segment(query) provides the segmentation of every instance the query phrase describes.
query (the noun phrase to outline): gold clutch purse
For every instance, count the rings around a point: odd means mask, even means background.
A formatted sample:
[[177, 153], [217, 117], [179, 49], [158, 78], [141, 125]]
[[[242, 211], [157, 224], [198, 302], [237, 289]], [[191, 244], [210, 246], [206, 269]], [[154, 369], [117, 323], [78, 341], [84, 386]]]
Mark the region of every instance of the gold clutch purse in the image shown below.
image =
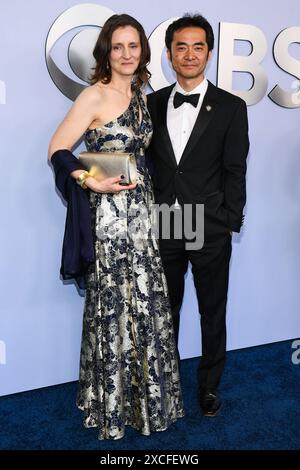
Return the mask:
[[113, 152], [90, 152], [84, 151], [79, 154], [79, 160], [89, 173], [98, 180], [100, 181], [108, 177], [117, 177], [124, 174], [124, 178], [120, 184], [127, 185], [136, 183], [137, 172], [136, 165], [136, 161], [134, 155], [129, 153]]

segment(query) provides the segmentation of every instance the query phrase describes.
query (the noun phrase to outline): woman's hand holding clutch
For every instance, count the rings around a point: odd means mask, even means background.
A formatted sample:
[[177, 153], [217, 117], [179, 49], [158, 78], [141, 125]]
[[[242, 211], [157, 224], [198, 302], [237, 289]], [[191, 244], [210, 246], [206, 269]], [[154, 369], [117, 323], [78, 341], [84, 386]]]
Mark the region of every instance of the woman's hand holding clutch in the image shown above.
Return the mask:
[[102, 193], [117, 193], [123, 190], [130, 190], [136, 188], [136, 184], [122, 185], [122, 175], [119, 177], [109, 177], [99, 181], [95, 178], [91, 176], [85, 179], [85, 185], [90, 189], [95, 192]]

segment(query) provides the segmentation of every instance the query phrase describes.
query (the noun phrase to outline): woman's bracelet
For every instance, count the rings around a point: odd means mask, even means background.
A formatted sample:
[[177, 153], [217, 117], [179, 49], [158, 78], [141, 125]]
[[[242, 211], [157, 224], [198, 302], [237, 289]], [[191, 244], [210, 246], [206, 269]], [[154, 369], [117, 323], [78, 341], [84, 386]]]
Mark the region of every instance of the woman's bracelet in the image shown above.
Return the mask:
[[83, 171], [76, 179], [77, 184], [79, 184], [83, 189], [87, 189], [87, 185], [85, 184], [85, 180], [90, 176], [91, 176], [89, 172], [87, 171]]

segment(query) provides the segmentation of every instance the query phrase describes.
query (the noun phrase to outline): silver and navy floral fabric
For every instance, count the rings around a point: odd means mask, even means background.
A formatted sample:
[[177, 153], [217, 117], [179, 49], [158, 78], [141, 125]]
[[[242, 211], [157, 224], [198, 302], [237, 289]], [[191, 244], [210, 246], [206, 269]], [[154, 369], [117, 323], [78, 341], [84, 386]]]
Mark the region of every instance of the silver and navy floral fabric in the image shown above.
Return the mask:
[[183, 408], [173, 328], [165, 278], [158, 249], [157, 241], [152, 231], [151, 210], [154, 204], [152, 186], [145, 164], [144, 150], [149, 144], [152, 133], [151, 121], [141, 91], [135, 90], [128, 108], [122, 115], [99, 128], [85, 131], [85, 140], [88, 151], [113, 151], [129, 152], [135, 155], [138, 170], [137, 185], [135, 189], [112, 194], [89, 192], [96, 258], [96, 262], [90, 267], [86, 277], [86, 288], [77, 405], [84, 413], [84, 427], [99, 427], [99, 439], [118, 439], [124, 436], [126, 425], [130, 425], [145, 435], [158, 431], [166, 430], [172, 422], [183, 415]]

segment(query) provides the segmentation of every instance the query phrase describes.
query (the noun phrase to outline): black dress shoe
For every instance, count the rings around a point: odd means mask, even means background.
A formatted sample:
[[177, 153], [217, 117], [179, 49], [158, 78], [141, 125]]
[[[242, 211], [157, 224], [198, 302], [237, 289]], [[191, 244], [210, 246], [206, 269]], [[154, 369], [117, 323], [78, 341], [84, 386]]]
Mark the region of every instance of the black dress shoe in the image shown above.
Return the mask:
[[202, 393], [200, 396], [200, 405], [204, 416], [212, 417], [216, 416], [219, 412], [221, 408], [222, 403], [219, 398], [218, 393], [215, 391], [207, 391], [209, 392]]

